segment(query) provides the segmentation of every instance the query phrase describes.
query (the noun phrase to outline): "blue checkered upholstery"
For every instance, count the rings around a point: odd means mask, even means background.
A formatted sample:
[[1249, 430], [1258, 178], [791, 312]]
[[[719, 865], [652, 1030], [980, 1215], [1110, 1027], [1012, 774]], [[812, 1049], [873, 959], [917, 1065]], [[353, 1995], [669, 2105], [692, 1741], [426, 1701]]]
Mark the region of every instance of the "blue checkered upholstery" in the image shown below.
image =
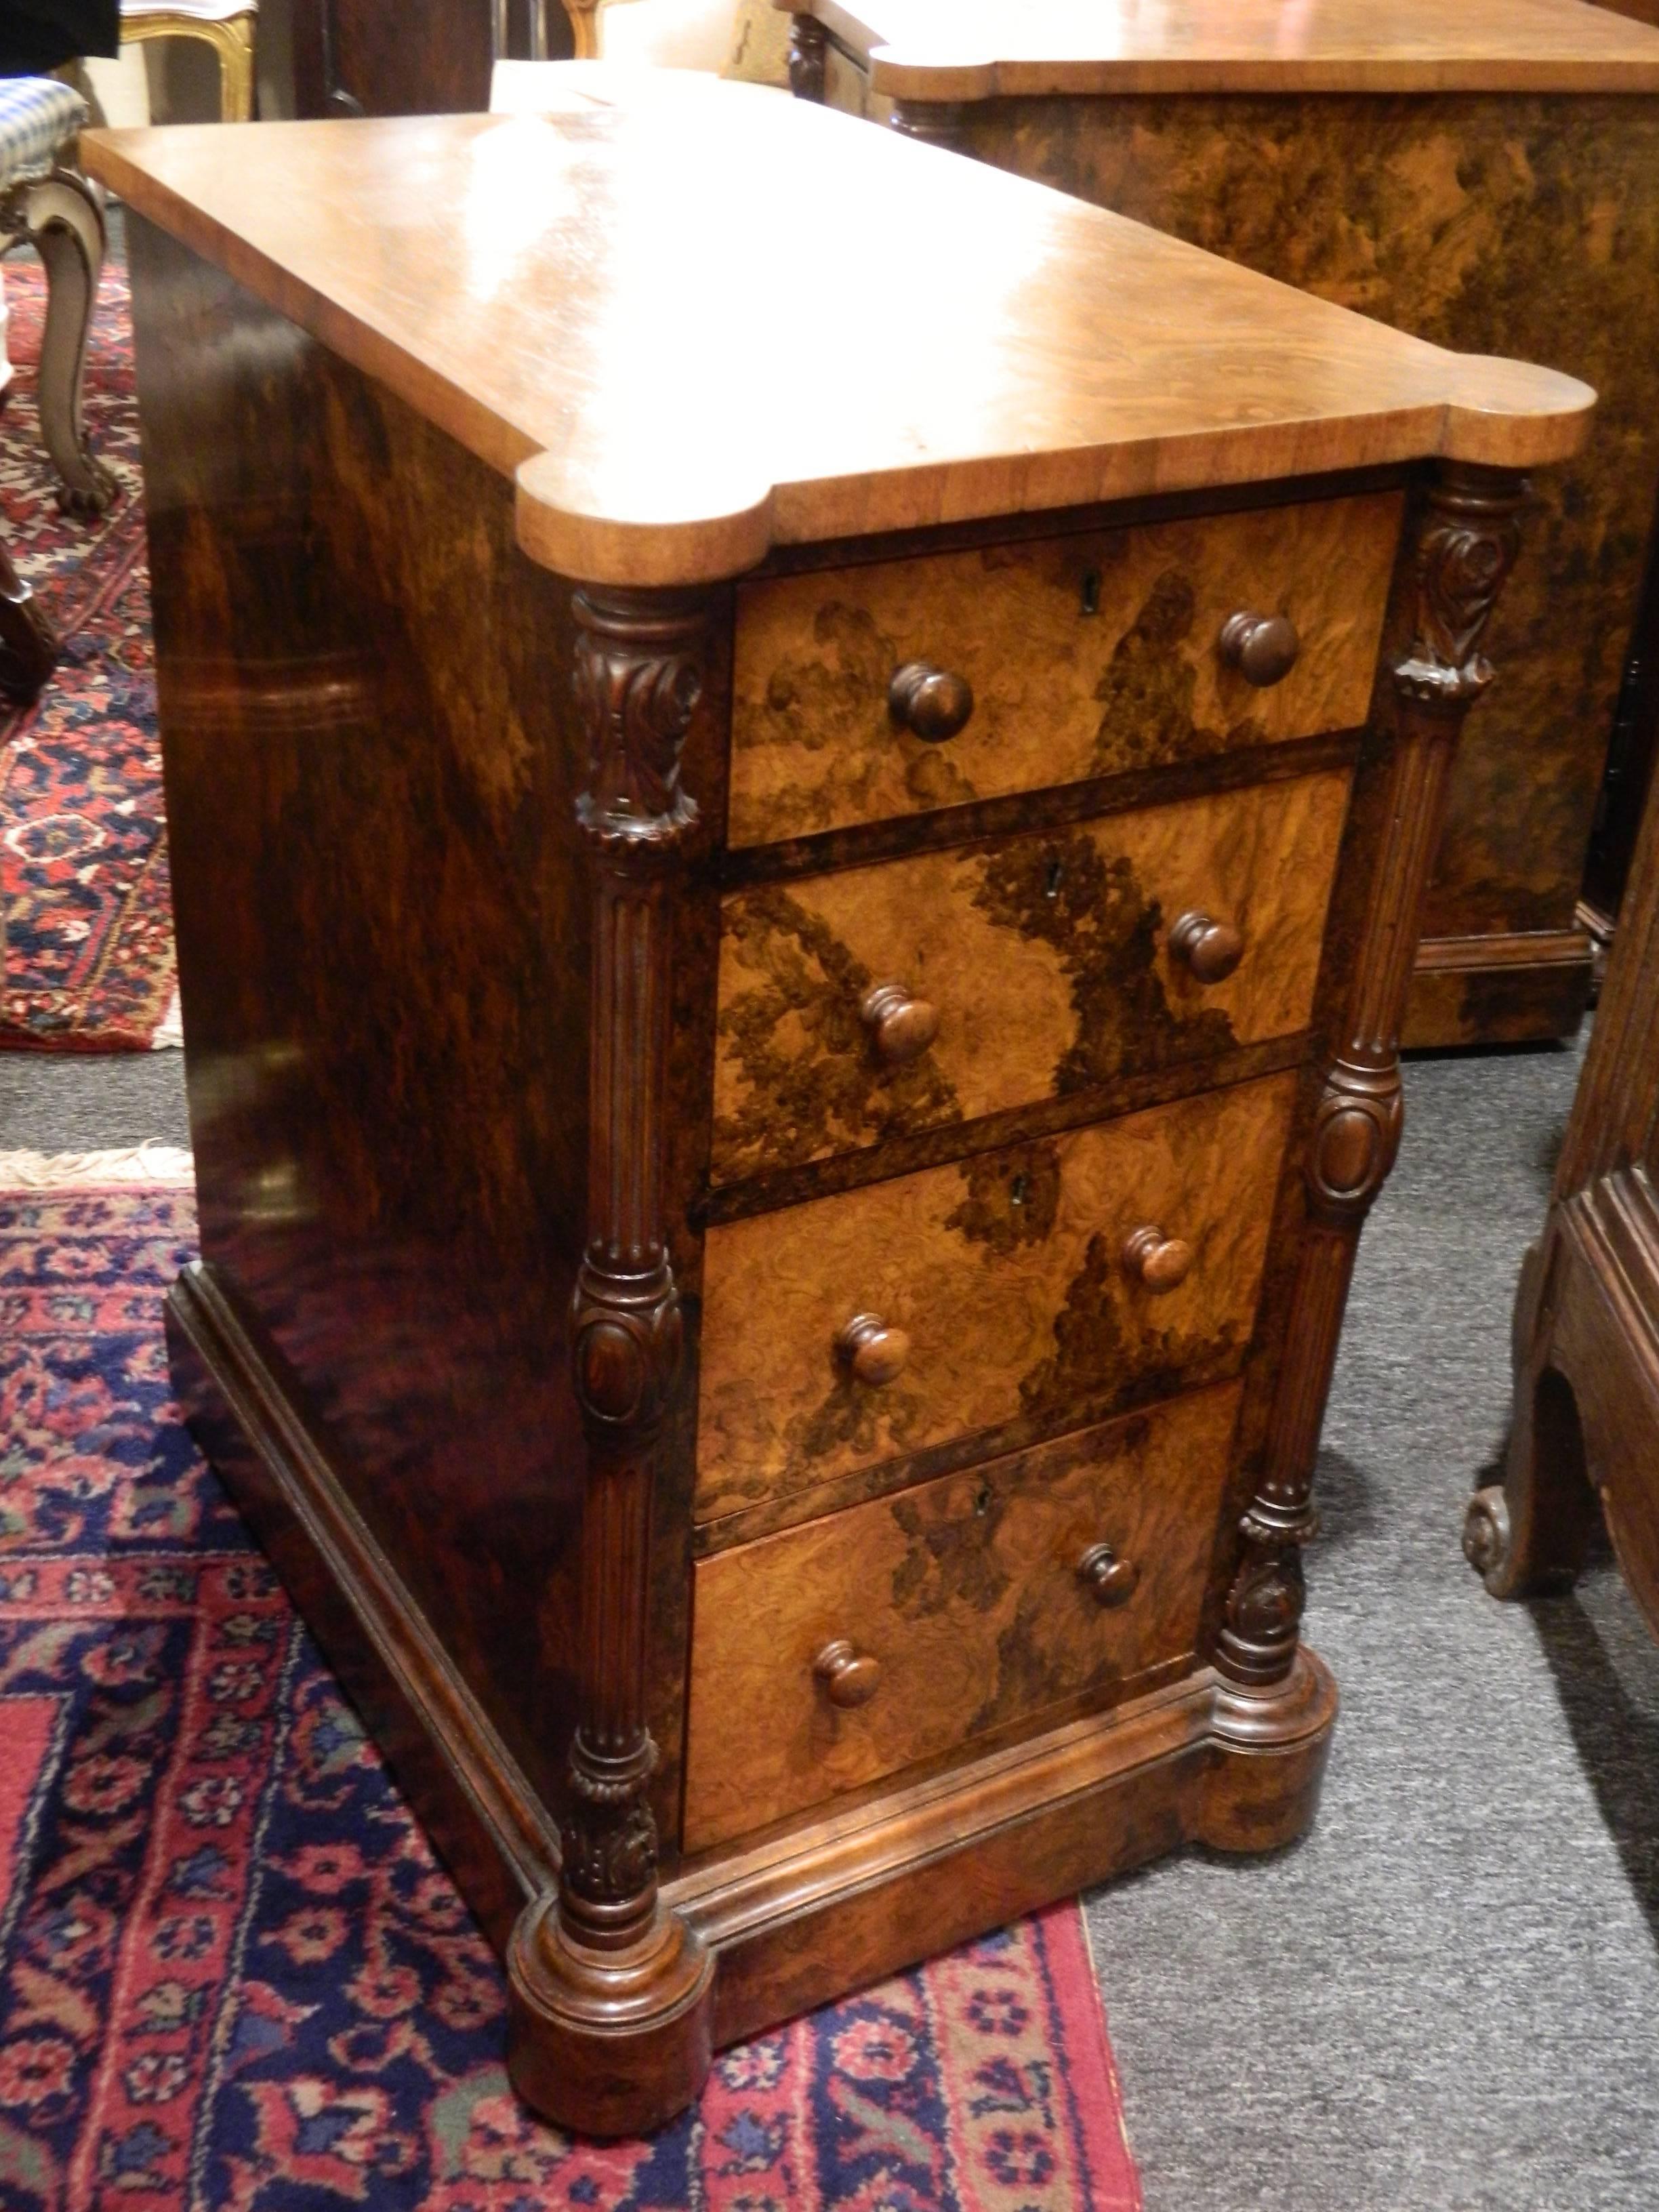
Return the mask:
[[0, 187], [49, 171], [57, 149], [88, 120], [88, 103], [70, 86], [53, 78], [25, 76], [0, 79]]

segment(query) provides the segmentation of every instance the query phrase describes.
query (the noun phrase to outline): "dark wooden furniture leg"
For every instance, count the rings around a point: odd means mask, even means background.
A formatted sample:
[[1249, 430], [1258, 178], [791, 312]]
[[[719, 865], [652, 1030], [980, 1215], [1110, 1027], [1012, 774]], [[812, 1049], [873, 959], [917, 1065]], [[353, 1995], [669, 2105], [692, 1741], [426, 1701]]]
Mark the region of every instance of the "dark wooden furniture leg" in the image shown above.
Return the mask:
[[[1298, 1644], [1304, 1592], [1300, 1550], [1318, 1528], [1310, 1485], [1360, 1228], [1395, 1160], [1403, 1125], [1399, 1043], [1428, 876], [1443, 823], [1448, 777], [1462, 721], [1493, 674], [1479, 647], [1518, 549], [1526, 480], [1500, 471], [1455, 465], [1443, 469], [1419, 527], [1415, 638], [1373, 711], [1398, 728], [1384, 811], [1389, 826], [1370, 890], [1362, 954], [1347, 1006], [1341, 1049], [1328, 1070], [1306, 1160], [1307, 1224], [1291, 1298], [1285, 1358], [1269, 1425], [1262, 1478], [1242, 1521], [1247, 1547], [1229, 1595], [1217, 1661], [1226, 1685], [1213, 1727], [1243, 1750], [1298, 1741], [1320, 1706], [1322, 1682]], [[1286, 1838], [1261, 1832], [1247, 1789], [1216, 1787], [1208, 1802], [1205, 1839], [1218, 1846], [1255, 1850]]]
[[1504, 1482], [1479, 1490], [1468, 1507], [1463, 1549], [1492, 1594], [1504, 1599], [1566, 1588], [1577, 1574], [1600, 1501], [1626, 1579], [1659, 1636], [1659, 1201], [1653, 1180], [1659, 1172], [1659, 793], [1650, 793], [1595, 1026], [1560, 1156], [1544, 1235], [1523, 1264], [1514, 1322], [1515, 1406]]

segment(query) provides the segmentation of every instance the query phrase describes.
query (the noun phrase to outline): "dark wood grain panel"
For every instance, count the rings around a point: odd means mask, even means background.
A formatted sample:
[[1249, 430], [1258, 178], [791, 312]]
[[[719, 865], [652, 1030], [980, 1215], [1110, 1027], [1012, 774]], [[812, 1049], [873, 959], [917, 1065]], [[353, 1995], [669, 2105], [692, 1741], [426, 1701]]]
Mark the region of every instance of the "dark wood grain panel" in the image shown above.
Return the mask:
[[353, 1501], [536, 1789], [555, 1803], [570, 1715], [574, 1557], [584, 1455], [566, 1377], [566, 1308], [583, 1233], [589, 917], [573, 811], [585, 758], [563, 684], [547, 677], [568, 653], [568, 594], [514, 547], [510, 487], [402, 404], [137, 217], [131, 232], [166, 782], [203, 1253], [280, 1351]]
[[[1152, 1669], [1191, 1652], [1237, 1402], [1237, 1385], [1228, 1385], [724, 1553], [696, 1565], [684, 1847], [692, 1853], [1087, 1692], [1105, 1702], [1127, 1692]], [[839, 1705], [818, 1661], [843, 1645], [874, 1684], [855, 1683], [859, 1702]], [[1082, 1567], [1104, 1550], [1123, 1585], [1100, 1595]], [[740, 1744], [725, 1723], [733, 1711], [746, 1716]]]
[[[1346, 770], [1197, 799], [1024, 839], [1006, 840], [740, 892], [724, 902], [712, 1171], [718, 1184], [1226, 1052], [1299, 1030], [1308, 1020], [1348, 787]], [[895, 981], [932, 1012], [937, 1034], [916, 1057], [891, 1065], [866, 1012], [872, 990]], [[1238, 933], [1243, 953], [1230, 973], [1205, 979], [1171, 942], [1173, 927], [1186, 915], [1208, 917]]]
[[[700, 1521], [1026, 1413], [1062, 1426], [1231, 1371], [1249, 1339], [1273, 1198], [1297, 1079], [1290, 1073], [711, 1230], [707, 1237], [696, 1507]], [[911, 1340], [904, 1371], [881, 1389], [854, 1381], [836, 1355], [836, 1333], [862, 1314], [876, 1314]], [[1125, 1239], [1148, 1223], [1190, 1245], [1194, 1263], [1181, 1287], [1156, 1297], [1130, 1280], [1121, 1259]]]
[[[734, 687], [730, 837], [738, 847], [1343, 727], [1363, 720], [1401, 513], [1397, 495], [1382, 494], [1261, 514], [1095, 532], [822, 574], [771, 579], [740, 589]], [[917, 660], [964, 677], [975, 700], [966, 726], [941, 744], [895, 726], [887, 696], [894, 672]], [[1219, 660], [1216, 639], [1229, 616], [1246, 608], [1291, 616], [1304, 641], [1298, 665], [1279, 685], [1259, 690]]]

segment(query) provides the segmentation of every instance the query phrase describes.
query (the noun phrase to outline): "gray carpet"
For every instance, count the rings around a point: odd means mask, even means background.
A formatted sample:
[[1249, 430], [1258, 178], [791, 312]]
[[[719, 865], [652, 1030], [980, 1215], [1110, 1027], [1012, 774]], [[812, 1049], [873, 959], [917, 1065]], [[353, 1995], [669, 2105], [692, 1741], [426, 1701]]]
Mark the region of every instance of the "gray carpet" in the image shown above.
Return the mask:
[[175, 1048], [149, 1052], [93, 1054], [0, 1051], [0, 1149], [55, 1152], [131, 1146], [151, 1139], [171, 1145], [189, 1145], [184, 1087], [184, 1054]]
[[1462, 1501], [1499, 1453], [1508, 1407], [1508, 1320], [1521, 1253], [1542, 1224], [1550, 1167], [1577, 1079], [1577, 1055], [1562, 1053], [1419, 1061], [1407, 1070], [1409, 1125], [1400, 1163], [1363, 1243], [1319, 1470], [1325, 1532], [1309, 1554], [1309, 1636], [1335, 1670], [1345, 1701], [1317, 1827], [1300, 1846], [1267, 1861], [1188, 1855], [1097, 1893], [1089, 1918], [1150, 2212], [1639, 2212], [1659, 2207], [1659, 1657], [1611, 1565], [1595, 1566], [1573, 1597], [1518, 1607], [1492, 1601], [1459, 1556]]
[[[1550, 1164], [1577, 1079], [1575, 1054], [1541, 1054], [1417, 1062], [1407, 1073], [1410, 1124], [1400, 1164], [1363, 1245], [1320, 1474], [1325, 1532], [1310, 1558], [1309, 1633], [1335, 1668], [1346, 1700], [1318, 1826], [1302, 1845], [1270, 1861], [1182, 1856], [1101, 1892], [1091, 1902], [1091, 1924], [1150, 2212], [1651, 2212], [1659, 2201], [1659, 1657], [1610, 1565], [1595, 1566], [1574, 1597], [1527, 1607], [1494, 1604], [1460, 1559], [1462, 1500], [1498, 1452], [1507, 1408], [1507, 1323], [1520, 1255], [1542, 1221]], [[62, 1150], [185, 1139], [180, 1054], [94, 1058], [0, 1055], [0, 1146]]]

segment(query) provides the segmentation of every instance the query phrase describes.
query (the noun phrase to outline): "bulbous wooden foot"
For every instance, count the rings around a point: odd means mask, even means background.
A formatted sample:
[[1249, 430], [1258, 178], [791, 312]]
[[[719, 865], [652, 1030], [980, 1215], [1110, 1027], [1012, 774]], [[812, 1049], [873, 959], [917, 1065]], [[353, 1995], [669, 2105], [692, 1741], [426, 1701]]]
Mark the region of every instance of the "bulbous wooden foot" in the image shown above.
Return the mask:
[[1203, 1779], [1193, 1831], [1196, 1838], [1218, 1850], [1253, 1853], [1279, 1849], [1304, 1833], [1315, 1817], [1339, 1704], [1336, 1685], [1329, 1669], [1316, 1653], [1302, 1645], [1287, 1675], [1271, 1686], [1247, 1686], [1218, 1680], [1211, 1724], [1212, 1760]]
[[507, 1957], [509, 1986], [508, 2072], [517, 2091], [536, 2111], [565, 2129], [600, 2136], [640, 2136], [664, 2124], [694, 2101], [707, 2076], [712, 2059], [713, 1955], [678, 1916], [659, 1908], [644, 1937], [623, 1951], [599, 1951], [576, 1943], [561, 1919], [556, 1894], [550, 1893], [527, 1907], [514, 1930]]

